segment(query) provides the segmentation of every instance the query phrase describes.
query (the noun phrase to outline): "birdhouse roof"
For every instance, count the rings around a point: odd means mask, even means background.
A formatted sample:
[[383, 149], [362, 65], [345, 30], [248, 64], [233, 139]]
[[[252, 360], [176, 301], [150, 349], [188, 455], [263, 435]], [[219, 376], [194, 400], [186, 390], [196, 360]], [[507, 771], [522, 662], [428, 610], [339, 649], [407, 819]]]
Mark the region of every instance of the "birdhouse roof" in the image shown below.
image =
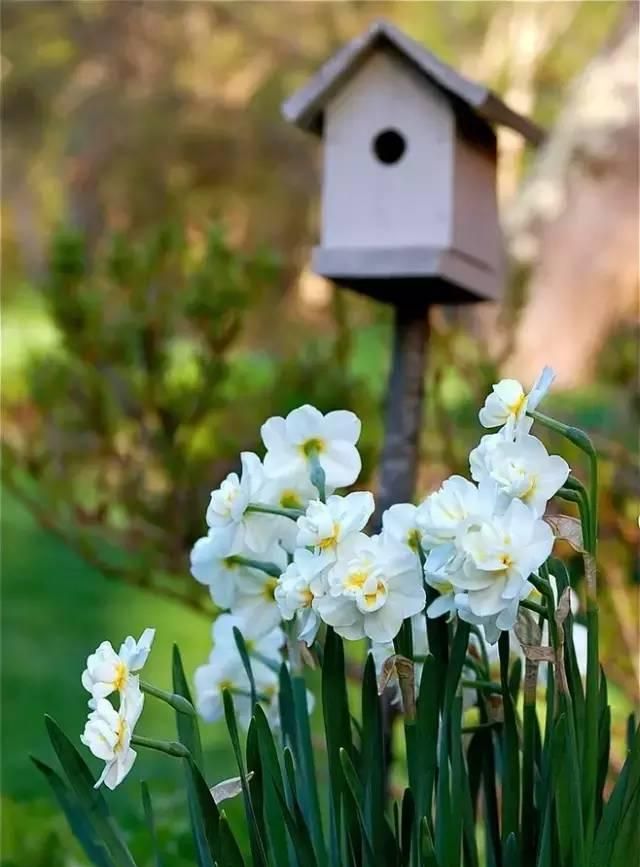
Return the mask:
[[374, 50], [380, 47], [389, 47], [407, 61], [421, 74], [455, 100], [459, 100], [487, 123], [504, 125], [516, 131], [533, 144], [540, 144], [544, 137], [544, 130], [528, 118], [512, 110], [494, 93], [488, 88], [464, 77], [387, 21], [379, 20], [371, 25], [369, 29], [349, 42], [325, 63], [313, 77], [284, 103], [283, 112], [286, 119], [303, 129], [320, 134], [322, 130], [324, 107], [340, 87]]

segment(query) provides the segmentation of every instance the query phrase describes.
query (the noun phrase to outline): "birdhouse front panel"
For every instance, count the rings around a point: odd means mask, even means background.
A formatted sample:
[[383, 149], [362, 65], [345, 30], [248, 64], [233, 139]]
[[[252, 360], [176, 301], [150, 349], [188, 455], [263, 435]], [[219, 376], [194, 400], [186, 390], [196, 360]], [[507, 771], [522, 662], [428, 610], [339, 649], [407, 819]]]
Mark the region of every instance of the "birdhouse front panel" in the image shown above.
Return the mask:
[[387, 49], [380, 48], [367, 58], [326, 104], [324, 122], [324, 181], [322, 201], [322, 248], [379, 249], [418, 247], [440, 248], [449, 246], [453, 229], [455, 137], [455, 116], [449, 100], [437, 87], [429, 83], [401, 58]]

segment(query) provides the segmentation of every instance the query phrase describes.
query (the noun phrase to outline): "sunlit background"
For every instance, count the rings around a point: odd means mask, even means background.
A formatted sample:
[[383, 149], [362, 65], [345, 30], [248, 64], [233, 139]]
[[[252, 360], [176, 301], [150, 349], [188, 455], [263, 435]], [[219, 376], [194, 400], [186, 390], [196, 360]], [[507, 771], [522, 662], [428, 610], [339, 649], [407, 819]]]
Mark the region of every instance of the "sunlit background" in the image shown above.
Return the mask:
[[[375, 486], [390, 338], [390, 309], [314, 277], [307, 264], [317, 236], [321, 146], [283, 121], [279, 105], [341, 45], [383, 15], [465, 74], [492, 86], [512, 107], [549, 129], [547, 143], [535, 154], [513, 133], [500, 131], [499, 196], [511, 267], [503, 305], [433, 309], [421, 464], [416, 490], [423, 496], [451, 472], [466, 472], [466, 456], [481, 435], [475, 412], [500, 372], [530, 383], [545, 362], [557, 368], [557, 388], [548, 406], [558, 417], [586, 428], [603, 454], [600, 562], [604, 657], [618, 734], [639, 695], [637, 520], [640, 485], [638, 457], [638, 3], [619, 0], [572, 2], [111, 2], [5, 2], [2, 19], [3, 134], [2, 595], [2, 865], [45, 867], [83, 863], [27, 755], [48, 755], [42, 715], [49, 711], [69, 733], [81, 731], [86, 706], [79, 679], [87, 653], [108, 636], [114, 643], [151, 625], [159, 630], [148, 679], [168, 687], [171, 643], [179, 642], [189, 672], [206, 659], [210, 643], [211, 604], [188, 574], [188, 550], [203, 530], [207, 495], [232, 468], [241, 449], [258, 449], [261, 421], [307, 401], [324, 410], [347, 406], [364, 418], [362, 486]], [[187, 864], [186, 818], [166, 763], [146, 758], [135, 771], [159, 789], [160, 832], [174, 865]], [[223, 725], [204, 727], [220, 780], [233, 772]], [[142, 734], [169, 735], [172, 716], [150, 704]], [[141, 810], [134, 782], [116, 797], [133, 830]], [[579, 454], [552, 442], [582, 474]], [[133, 847], [144, 852], [143, 832], [134, 830]]]

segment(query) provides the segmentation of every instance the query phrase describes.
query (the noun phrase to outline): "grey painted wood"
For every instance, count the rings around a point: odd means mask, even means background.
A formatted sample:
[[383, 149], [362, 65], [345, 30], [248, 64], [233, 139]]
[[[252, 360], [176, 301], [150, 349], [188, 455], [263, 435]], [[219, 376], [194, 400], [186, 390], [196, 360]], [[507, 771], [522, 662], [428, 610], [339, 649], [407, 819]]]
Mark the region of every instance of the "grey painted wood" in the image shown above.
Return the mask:
[[532, 121], [511, 109], [494, 93], [486, 87], [464, 77], [388, 22], [380, 20], [373, 23], [367, 31], [353, 39], [325, 63], [306, 85], [291, 96], [283, 105], [283, 112], [286, 119], [304, 129], [321, 134], [323, 127], [325, 106], [344, 83], [373, 51], [384, 44], [412, 64], [421, 74], [448, 94], [450, 98], [461, 102], [487, 123], [505, 125], [517, 131], [533, 144], [541, 144], [545, 135], [544, 130]]
[[[449, 247], [453, 229], [455, 117], [450, 103], [440, 90], [386, 50], [382, 49], [367, 60], [327, 104], [324, 138], [324, 172], [322, 194], [322, 245], [327, 247], [367, 248], [420, 245]], [[374, 152], [375, 138], [386, 130], [393, 130], [405, 140], [405, 150], [398, 162], [385, 165]]]

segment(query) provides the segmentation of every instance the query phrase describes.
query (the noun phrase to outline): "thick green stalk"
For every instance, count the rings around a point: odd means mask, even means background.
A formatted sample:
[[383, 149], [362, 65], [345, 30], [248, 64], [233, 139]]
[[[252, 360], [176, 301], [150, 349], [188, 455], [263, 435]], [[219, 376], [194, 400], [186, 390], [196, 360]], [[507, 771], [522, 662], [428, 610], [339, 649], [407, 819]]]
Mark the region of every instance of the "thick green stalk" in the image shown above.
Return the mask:
[[175, 710], [186, 715], [195, 717], [196, 713], [194, 707], [187, 699], [180, 695], [175, 693], [170, 693], [160, 689], [144, 681], [140, 681], [139, 685], [142, 692], [153, 696], [169, 705]]
[[230, 562], [259, 570], [264, 572], [272, 577], [279, 578], [282, 573], [282, 569], [272, 562], [261, 561], [239, 555], [234, 555], [228, 558]]
[[176, 758], [189, 758], [190, 754], [188, 749], [181, 743], [174, 741], [164, 741], [133, 735], [131, 738], [131, 745], [147, 748], [154, 750]]
[[247, 511], [252, 512], [289, 518], [294, 521], [304, 514], [304, 510], [300, 509], [292, 508], [277, 507], [261, 503], [250, 503], [247, 507]]

